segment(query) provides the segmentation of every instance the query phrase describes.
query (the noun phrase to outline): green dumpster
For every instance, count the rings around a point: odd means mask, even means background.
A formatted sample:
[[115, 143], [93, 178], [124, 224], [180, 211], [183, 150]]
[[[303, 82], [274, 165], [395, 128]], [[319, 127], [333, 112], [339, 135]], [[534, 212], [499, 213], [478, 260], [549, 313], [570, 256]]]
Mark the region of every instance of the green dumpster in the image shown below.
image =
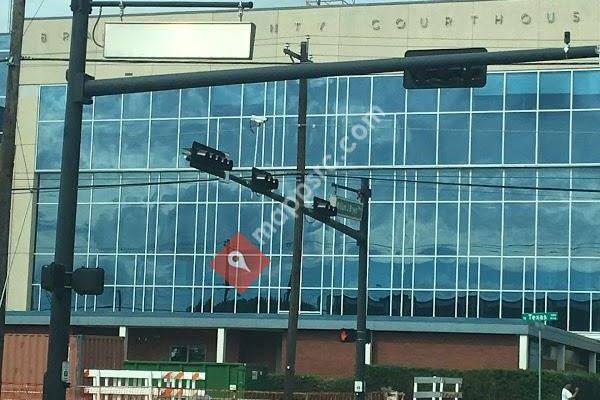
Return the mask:
[[204, 372], [206, 375], [205, 386], [197, 389], [205, 389], [207, 394], [212, 397], [225, 398], [231, 397], [238, 398], [243, 398], [246, 384], [246, 364], [234, 363], [217, 363], [201, 362], [183, 363], [179, 362], [143, 361], [125, 361], [123, 369], [130, 370], [153, 371], [173, 371], [196, 372]]

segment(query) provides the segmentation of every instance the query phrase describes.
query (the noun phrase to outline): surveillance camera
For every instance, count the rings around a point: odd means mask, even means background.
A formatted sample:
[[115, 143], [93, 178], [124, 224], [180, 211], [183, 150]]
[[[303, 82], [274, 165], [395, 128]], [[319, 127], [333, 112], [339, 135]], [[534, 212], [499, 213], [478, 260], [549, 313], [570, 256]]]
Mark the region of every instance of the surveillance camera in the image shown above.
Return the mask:
[[267, 122], [268, 121], [268, 117], [264, 116], [258, 116], [252, 115], [250, 119], [253, 124], [257, 126], [261, 126]]

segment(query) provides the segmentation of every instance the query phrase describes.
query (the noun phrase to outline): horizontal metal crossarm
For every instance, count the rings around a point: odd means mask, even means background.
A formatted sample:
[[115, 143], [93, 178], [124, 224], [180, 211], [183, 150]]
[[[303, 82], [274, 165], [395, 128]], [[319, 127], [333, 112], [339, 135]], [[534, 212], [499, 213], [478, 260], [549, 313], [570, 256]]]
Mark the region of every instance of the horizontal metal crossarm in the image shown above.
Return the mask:
[[567, 52], [564, 48], [554, 48], [504, 51], [481, 53], [461, 53], [412, 57], [318, 63], [300, 63], [284, 66], [276, 66], [241, 69], [182, 73], [147, 76], [91, 80], [85, 82], [85, 95], [90, 97], [116, 94], [191, 88], [272, 81], [319, 78], [331, 76], [350, 75], [363, 75], [375, 73], [398, 72], [410, 69], [441, 67], [487, 65], [507, 65], [530, 62], [538, 62], [556, 60], [581, 59], [598, 57], [598, 46], [571, 47]]

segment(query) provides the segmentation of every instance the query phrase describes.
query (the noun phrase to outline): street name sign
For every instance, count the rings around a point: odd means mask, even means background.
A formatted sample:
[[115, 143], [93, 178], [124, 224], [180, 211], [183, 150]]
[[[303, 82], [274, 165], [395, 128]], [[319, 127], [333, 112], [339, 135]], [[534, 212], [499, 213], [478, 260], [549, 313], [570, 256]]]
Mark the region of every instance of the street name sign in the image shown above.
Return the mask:
[[523, 313], [522, 316], [522, 320], [527, 321], [543, 322], [550, 321], [557, 321], [558, 319], [558, 313], [556, 312], [546, 312], [544, 313]]
[[335, 196], [330, 197], [330, 203], [337, 208], [337, 216], [339, 216], [360, 221], [362, 217], [362, 203], [356, 201], [341, 197]]

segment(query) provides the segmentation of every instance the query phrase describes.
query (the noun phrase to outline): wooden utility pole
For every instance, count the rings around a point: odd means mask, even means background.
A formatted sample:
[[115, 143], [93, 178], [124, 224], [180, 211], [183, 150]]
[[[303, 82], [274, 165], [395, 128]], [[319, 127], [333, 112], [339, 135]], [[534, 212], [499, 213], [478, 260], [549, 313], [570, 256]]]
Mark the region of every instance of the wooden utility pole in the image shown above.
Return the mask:
[[2, 391], [2, 366], [5, 330], [5, 323], [7, 288], [7, 278], [9, 258], [9, 243], [12, 187], [15, 153], [15, 144], [19, 88], [20, 66], [24, 25], [25, 0], [13, 0], [10, 51], [8, 59], [8, 68], [6, 100], [6, 106], [4, 114], [3, 135], [0, 147], [0, 282], [0, 398]]

